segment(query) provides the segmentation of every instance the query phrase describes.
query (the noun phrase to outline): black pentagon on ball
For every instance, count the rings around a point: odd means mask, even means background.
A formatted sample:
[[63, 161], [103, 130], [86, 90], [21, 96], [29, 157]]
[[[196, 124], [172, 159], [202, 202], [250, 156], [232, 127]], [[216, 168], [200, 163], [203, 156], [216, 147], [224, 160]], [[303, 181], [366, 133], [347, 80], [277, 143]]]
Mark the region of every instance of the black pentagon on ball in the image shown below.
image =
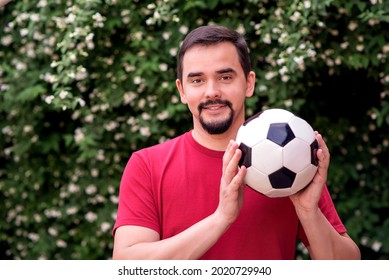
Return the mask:
[[284, 167], [282, 167], [282, 168], [276, 171], [269, 175], [269, 179], [273, 188], [278, 189], [290, 188], [292, 185], [296, 176], [296, 173]]
[[283, 147], [288, 143], [295, 138], [295, 136], [292, 130], [288, 124], [289, 123], [271, 123], [268, 132], [267, 139]]
[[319, 149], [318, 141], [315, 139], [313, 143], [312, 142], [310, 146], [311, 154], [311, 164], [315, 166], [318, 166], [318, 162], [317, 153], [318, 147]]
[[242, 165], [248, 168], [249, 167], [250, 167], [252, 163], [251, 160], [252, 149], [253, 148], [249, 147], [243, 143], [242, 142], [239, 146], [239, 149], [243, 152], [238, 164], [240, 168]]

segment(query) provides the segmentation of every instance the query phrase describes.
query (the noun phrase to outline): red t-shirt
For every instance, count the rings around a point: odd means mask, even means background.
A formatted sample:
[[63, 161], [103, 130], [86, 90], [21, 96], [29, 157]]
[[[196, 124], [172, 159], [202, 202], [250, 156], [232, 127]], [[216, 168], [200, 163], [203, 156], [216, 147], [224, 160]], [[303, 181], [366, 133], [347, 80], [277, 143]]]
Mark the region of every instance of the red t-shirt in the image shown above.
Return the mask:
[[[133, 153], [125, 168], [121, 182], [117, 218], [113, 231], [122, 225], [135, 225], [149, 228], [158, 231], [162, 240], [177, 234], [213, 213], [218, 206], [223, 152], [208, 149], [195, 142], [190, 131], [167, 142], [144, 149]], [[204, 259], [294, 259], [295, 253], [296, 240], [300, 239], [307, 245], [307, 240], [303, 230], [300, 225], [292, 203], [288, 197], [276, 198], [269, 198], [245, 186], [245, 198], [240, 214], [234, 223], [217, 242], [201, 257]], [[324, 214], [337, 231], [341, 233], [346, 231], [335, 209], [326, 187], [322, 195], [319, 205]]]

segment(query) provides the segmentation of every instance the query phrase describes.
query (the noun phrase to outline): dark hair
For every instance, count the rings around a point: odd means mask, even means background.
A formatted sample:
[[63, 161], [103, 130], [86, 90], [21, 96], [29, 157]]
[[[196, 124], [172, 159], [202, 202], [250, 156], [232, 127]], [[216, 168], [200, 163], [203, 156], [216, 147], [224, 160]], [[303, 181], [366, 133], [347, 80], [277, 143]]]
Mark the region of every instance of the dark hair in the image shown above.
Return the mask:
[[222, 26], [201, 26], [191, 31], [186, 37], [183, 42], [181, 46], [178, 54], [177, 69], [177, 78], [182, 81], [183, 61], [184, 56], [187, 50], [195, 45], [203, 45], [208, 46], [217, 44], [223, 42], [230, 42], [235, 45], [239, 58], [240, 63], [243, 69], [246, 78], [251, 70], [251, 64], [248, 47], [245, 39], [242, 35], [235, 31], [226, 27]]

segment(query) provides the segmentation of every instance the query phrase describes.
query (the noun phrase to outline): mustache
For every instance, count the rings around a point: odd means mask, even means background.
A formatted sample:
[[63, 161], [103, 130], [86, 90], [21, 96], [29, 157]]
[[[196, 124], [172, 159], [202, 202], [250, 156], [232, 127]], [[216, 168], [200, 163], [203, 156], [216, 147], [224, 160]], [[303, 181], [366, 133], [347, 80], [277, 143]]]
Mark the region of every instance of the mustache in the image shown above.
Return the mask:
[[230, 101], [226, 100], [217, 99], [215, 100], [208, 100], [199, 104], [198, 107], [198, 111], [201, 112], [203, 108], [207, 106], [219, 104], [217, 105], [223, 105], [228, 106], [231, 110], [232, 108], [232, 103]]

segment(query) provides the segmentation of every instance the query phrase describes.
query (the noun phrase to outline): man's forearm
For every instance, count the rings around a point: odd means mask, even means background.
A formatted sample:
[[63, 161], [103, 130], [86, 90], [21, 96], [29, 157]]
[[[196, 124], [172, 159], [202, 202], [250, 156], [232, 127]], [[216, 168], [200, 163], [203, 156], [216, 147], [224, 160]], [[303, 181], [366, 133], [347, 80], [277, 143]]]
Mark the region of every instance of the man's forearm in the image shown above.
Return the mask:
[[351, 238], [346, 234], [339, 234], [329, 222], [321, 211], [318, 208], [315, 213], [298, 213], [300, 221], [308, 238], [310, 255], [312, 259], [359, 259], [361, 258], [359, 249]]

